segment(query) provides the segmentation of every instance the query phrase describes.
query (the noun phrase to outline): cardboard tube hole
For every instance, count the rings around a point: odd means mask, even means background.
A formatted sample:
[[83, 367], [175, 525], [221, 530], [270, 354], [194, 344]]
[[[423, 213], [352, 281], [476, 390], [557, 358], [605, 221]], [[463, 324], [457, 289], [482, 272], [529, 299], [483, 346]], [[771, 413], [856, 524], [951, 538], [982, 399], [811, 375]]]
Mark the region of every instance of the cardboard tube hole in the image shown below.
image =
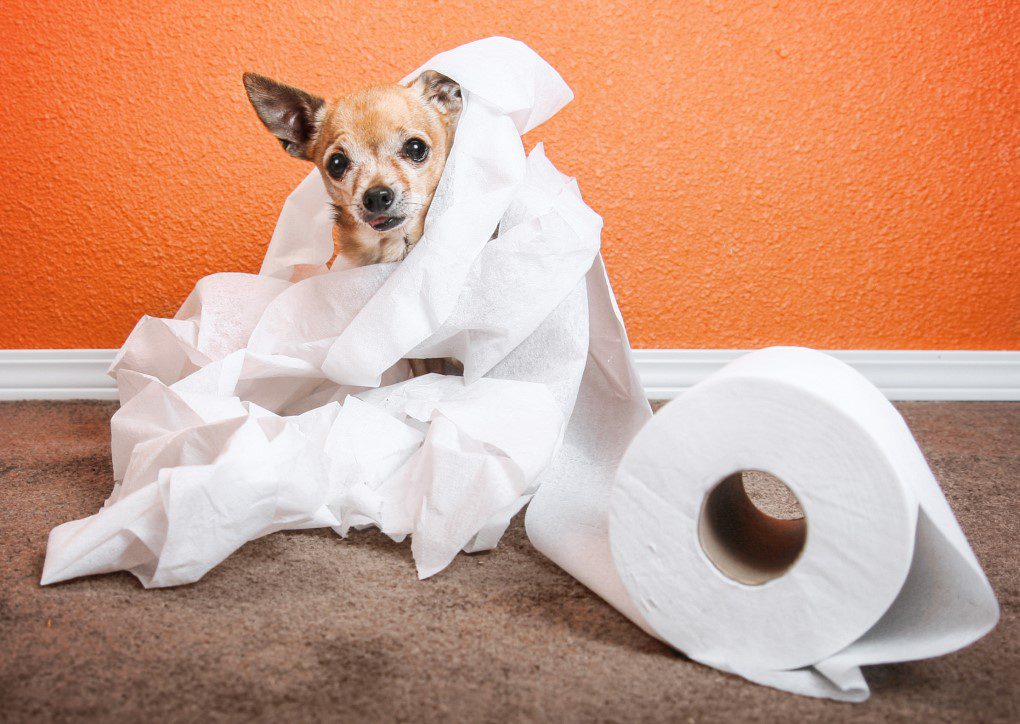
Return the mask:
[[[781, 576], [793, 566], [803, 550], [807, 534], [807, 521], [793, 493], [777, 478], [761, 471], [738, 471], [726, 477], [707, 494], [702, 505], [698, 526], [699, 541], [706, 555], [721, 573], [738, 582], [748, 585], [760, 585]], [[755, 504], [745, 488], [745, 476], [753, 482], [761, 499], [775, 502], [778, 497], [781, 517], [767, 513]], [[760, 495], [762, 490], [769, 491], [764, 496]]]

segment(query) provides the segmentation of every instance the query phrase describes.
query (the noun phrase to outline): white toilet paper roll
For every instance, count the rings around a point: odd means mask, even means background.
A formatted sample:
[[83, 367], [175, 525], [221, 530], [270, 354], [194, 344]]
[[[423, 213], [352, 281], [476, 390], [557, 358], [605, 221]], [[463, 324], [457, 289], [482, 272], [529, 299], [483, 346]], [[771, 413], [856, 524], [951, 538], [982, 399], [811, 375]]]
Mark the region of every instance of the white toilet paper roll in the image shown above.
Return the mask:
[[[666, 406], [637, 434], [620, 463], [609, 505], [609, 542], [618, 573], [640, 615], [660, 638], [703, 663], [743, 673], [815, 667], [838, 655], [836, 668], [945, 653], [971, 642], [993, 626], [998, 616], [995, 598], [918, 447], [898, 412], [864, 377], [832, 357], [800, 348], [772, 348], [744, 356]], [[804, 520], [779, 521], [759, 511], [745, 494], [738, 473], [750, 470], [770, 472], [788, 486], [803, 507]], [[924, 522], [925, 541], [919, 542], [919, 523]]]

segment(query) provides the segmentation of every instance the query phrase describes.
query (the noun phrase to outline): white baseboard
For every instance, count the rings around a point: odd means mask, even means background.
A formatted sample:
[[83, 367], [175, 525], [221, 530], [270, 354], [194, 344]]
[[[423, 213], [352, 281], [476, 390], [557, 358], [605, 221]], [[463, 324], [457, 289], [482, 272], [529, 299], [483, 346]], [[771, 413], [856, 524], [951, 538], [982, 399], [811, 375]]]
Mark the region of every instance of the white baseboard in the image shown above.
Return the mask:
[[[855, 368], [892, 400], [975, 400], [1020, 401], [1020, 351], [940, 351], [918, 350], [832, 350], [826, 352]], [[636, 364], [647, 395], [650, 399], [670, 399], [749, 350], [720, 350], [644, 349], [635, 351]]]
[[114, 381], [106, 373], [117, 350], [107, 349], [42, 349], [38, 350], [0, 350], [0, 400], [43, 399], [117, 399], [117, 392]]
[[[950, 351], [851, 350], [828, 352], [855, 368], [882, 390], [888, 398], [896, 400], [1020, 400], [1020, 351]], [[39, 399], [117, 399], [114, 383], [105, 373], [117, 350], [62, 349], [58, 350], [0, 350], [0, 400]], [[652, 399], [667, 399], [675, 396], [748, 350], [639, 349], [634, 351], [637, 367], [648, 397]]]

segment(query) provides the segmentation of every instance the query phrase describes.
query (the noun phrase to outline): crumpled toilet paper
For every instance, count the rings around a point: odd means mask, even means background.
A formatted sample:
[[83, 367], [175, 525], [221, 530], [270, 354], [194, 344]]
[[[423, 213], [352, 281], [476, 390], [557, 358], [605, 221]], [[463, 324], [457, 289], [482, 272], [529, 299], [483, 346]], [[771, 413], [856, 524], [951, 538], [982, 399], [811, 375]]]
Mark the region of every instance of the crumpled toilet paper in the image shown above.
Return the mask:
[[[99, 512], [51, 531], [41, 583], [118, 570], [131, 571], [147, 588], [194, 582], [247, 541], [278, 530], [329, 526], [339, 533], [374, 526], [397, 541], [409, 536], [420, 577], [441, 571], [458, 553], [495, 547], [512, 517], [531, 501], [525, 524], [535, 546], [650, 633], [713, 665], [772, 686], [811, 695], [857, 700], [867, 692], [857, 666], [887, 658], [904, 627], [892, 625], [881, 654], [861, 644], [807, 658], [732, 658], [683, 637], [687, 609], [672, 606], [686, 585], [665, 560], [650, 554], [657, 574], [644, 576], [626, 537], [644, 514], [621, 503], [647, 494], [683, 496], [637, 463], [646, 441], [662, 438], [635, 372], [625, 330], [599, 253], [601, 220], [582, 200], [576, 183], [556, 170], [540, 145], [526, 156], [520, 136], [545, 121], [573, 98], [558, 73], [524, 44], [492, 37], [438, 55], [405, 78], [432, 68], [461, 84], [464, 105], [453, 146], [419, 242], [403, 262], [350, 269], [334, 262], [329, 199], [317, 170], [308, 175], [286, 201], [259, 275], [224, 272], [201, 279], [173, 319], [142, 317], [111, 366], [122, 404], [112, 420], [113, 492]], [[462, 361], [465, 375], [411, 377], [407, 358], [446, 358]], [[914, 532], [906, 502], [899, 509], [897, 577]], [[664, 469], [685, 470], [682, 447], [664, 434], [672, 448], [661, 451]], [[946, 507], [930, 526], [917, 524], [919, 556], [922, 532], [956, 526]], [[294, 283], [288, 281], [297, 265], [316, 267], [320, 273]], [[909, 614], [889, 582], [890, 613]], [[956, 567], [987, 586], [971, 558]], [[902, 646], [923, 656], [948, 648]], [[692, 632], [712, 627], [711, 617], [692, 621]], [[692, 484], [688, 505], [697, 505], [704, 490]], [[960, 533], [952, 550], [969, 550]]]
[[[277, 530], [330, 526], [343, 536], [349, 529], [375, 526], [397, 541], [409, 535], [419, 576], [440, 572], [460, 551], [493, 548], [513, 516], [530, 498], [559, 446], [585, 361], [587, 312], [582, 280], [598, 252], [601, 219], [583, 203], [575, 183], [554, 169], [540, 146], [526, 157], [520, 135], [544, 121], [573, 97], [558, 74], [523, 43], [494, 37], [441, 54], [407, 78], [433, 68], [461, 83], [464, 105], [455, 140], [420, 241], [403, 263], [326, 270], [334, 248], [328, 199], [317, 170], [307, 177], [285, 203], [260, 274], [222, 273], [201, 279], [173, 319], [141, 318], [112, 365], [122, 405], [111, 422], [115, 489], [98, 514], [59, 526], [51, 533], [42, 581], [46, 583], [115, 570], [131, 570], [148, 588], [193, 582], [247, 541]], [[464, 378], [431, 374], [411, 380], [407, 358], [455, 357], [464, 364]], [[322, 273], [292, 284], [291, 271], [298, 265], [322, 266]]]

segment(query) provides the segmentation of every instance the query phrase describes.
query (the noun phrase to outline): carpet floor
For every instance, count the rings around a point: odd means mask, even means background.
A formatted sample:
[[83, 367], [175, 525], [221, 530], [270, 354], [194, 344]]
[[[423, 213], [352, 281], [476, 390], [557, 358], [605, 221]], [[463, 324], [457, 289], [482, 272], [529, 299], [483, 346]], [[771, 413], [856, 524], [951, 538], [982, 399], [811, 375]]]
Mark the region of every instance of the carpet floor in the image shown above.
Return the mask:
[[423, 583], [416, 579], [409, 549], [368, 530], [343, 541], [330, 531], [277, 533], [248, 544], [192, 586], [146, 591], [127, 573], [110, 574], [42, 588], [38, 585], [48, 533], [56, 524], [95, 513], [110, 490], [109, 421], [114, 402], [0, 402], [0, 719], [7, 721], [52, 720], [183, 721], [288, 720], [295, 721], [733, 721], [1020, 720], [1020, 629], [1018, 625], [1020, 508], [1020, 403], [899, 403], [998, 595], [1003, 615], [997, 629], [970, 648], [933, 660], [867, 668], [873, 698], [858, 706], [793, 696], [696, 664], [652, 639], [530, 546], [519, 515], [496, 551], [458, 557], [448, 569]]

